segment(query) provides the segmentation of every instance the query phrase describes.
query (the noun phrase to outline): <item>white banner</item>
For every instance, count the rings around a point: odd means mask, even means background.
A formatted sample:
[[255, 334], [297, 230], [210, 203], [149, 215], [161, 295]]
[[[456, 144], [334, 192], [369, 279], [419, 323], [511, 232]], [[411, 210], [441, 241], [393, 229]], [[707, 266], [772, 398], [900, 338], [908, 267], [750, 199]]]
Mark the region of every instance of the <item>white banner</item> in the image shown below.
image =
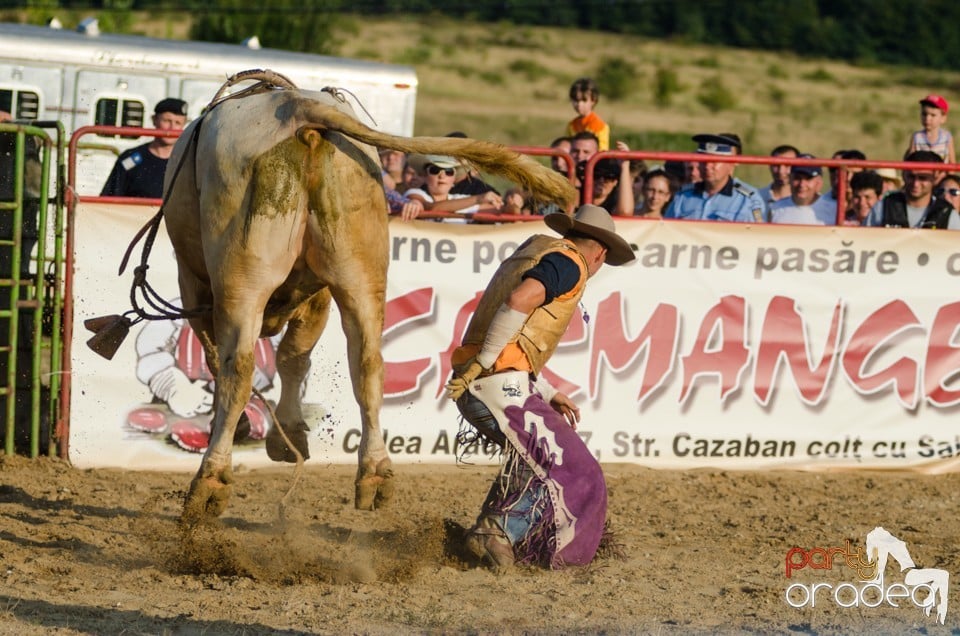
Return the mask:
[[[847, 468], [951, 470], [960, 451], [960, 437], [951, 421], [960, 406], [960, 301], [950, 294], [960, 275], [960, 244], [952, 232], [624, 220], [617, 227], [637, 247], [638, 263], [622, 268], [604, 267], [590, 282], [583, 300], [584, 320], [575, 320], [548, 367], [549, 377], [580, 405], [583, 417], [579, 432], [602, 462], [631, 462], [657, 468]], [[139, 323], [111, 362], [87, 349], [84, 319], [128, 310], [131, 273], [117, 277], [117, 267], [130, 239], [155, 210], [87, 203], [76, 212], [75, 299], [70, 455], [76, 466], [195, 470], [209, 424], [209, 386], [197, 348], [178, 322]], [[446, 463], [455, 461], [458, 412], [442, 395], [450, 358], [478, 298], [501, 259], [533, 232], [551, 233], [540, 223], [487, 226], [391, 222], [391, 259], [383, 350], [387, 376], [381, 423], [394, 462]], [[354, 463], [360, 422], [346, 367], [344, 338], [335, 313], [314, 354], [306, 394], [312, 461]], [[167, 298], [178, 298], [172, 249], [162, 230], [149, 260], [148, 281]], [[235, 447], [235, 463], [269, 465], [260, 440], [265, 409], [250, 405], [251, 430]], [[269, 343], [264, 343], [255, 380], [270, 400], [279, 396]], [[174, 396], [162, 401], [164, 387], [177, 386]]]

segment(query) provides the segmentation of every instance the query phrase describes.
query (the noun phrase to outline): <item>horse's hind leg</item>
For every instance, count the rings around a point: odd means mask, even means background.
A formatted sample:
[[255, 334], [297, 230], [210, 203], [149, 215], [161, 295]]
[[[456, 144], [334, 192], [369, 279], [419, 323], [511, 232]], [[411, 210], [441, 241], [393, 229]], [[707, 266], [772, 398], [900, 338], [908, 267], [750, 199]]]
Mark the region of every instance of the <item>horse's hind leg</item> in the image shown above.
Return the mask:
[[381, 350], [385, 289], [371, 282], [355, 281], [349, 293], [333, 291], [340, 312], [347, 343], [349, 366], [354, 395], [361, 411], [362, 429], [358, 460], [358, 470], [355, 486], [355, 506], [359, 509], [374, 509], [387, 505], [392, 497], [394, 488], [392, 464], [382, 437], [379, 419], [383, 398], [384, 371]]
[[[329, 316], [331, 297], [329, 290], [324, 289], [309, 299], [289, 322], [277, 351], [277, 367], [281, 382], [281, 395], [277, 410], [278, 426], [283, 426], [283, 431], [305, 460], [309, 456], [307, 437], [308, 428], [304, 420], [301, 405], [303, 384], [310, 367], [310, 355], [325, 327]], [[271, 427], [266, 439], [267, 455], [274, 461], [296, 462], [296, 456], [283, 439], [277, 427]]]

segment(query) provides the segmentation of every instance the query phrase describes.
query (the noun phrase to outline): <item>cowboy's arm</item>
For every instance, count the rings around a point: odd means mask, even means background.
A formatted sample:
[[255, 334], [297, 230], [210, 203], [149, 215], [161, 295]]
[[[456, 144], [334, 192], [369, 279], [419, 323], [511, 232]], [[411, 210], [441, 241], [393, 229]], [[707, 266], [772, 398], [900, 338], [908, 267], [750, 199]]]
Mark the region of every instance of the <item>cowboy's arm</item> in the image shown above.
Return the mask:
[[467, 386], [485, 370], [492, 368], [502, 351], [523, 326], [529, 314], [541, 304], [546, 296], [545, 286], [539, 281], [532, 278], [525, 278], [514, 290], [498, 310], [491, 321], [481, 349], [474, 360], [461, 375], [450, 380], [446, 387], [448, 396], [456, 401], [466, 390]]

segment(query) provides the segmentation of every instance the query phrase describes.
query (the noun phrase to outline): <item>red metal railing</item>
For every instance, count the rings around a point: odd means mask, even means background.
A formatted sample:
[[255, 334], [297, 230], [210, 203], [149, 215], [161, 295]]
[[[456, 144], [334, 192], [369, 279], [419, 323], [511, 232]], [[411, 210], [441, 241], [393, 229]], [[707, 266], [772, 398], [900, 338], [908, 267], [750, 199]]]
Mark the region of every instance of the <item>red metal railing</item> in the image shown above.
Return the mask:
[[62, 359], [63, 379], [61, 387], [60, 423], [64, 433], [61, 439], [60, 455], [68, 458], [69, 448], [70, 404], [72, 369], [73, 297], [73, 259], [75, 240], [75, 215], [77, 203], [81, 201], [97, 201], [146, 205], [158, 205], [162, 202], [158, 199], [143, 199], [124, 197], [79, 196], [76, 191], [76, 179], [77, 155], [80, 139], [85, 136], [92, 134], [122, 135], [127, 136], [135, 135], [155, 137], [179, 137], [181, 131], [164, 131], [153, 129], [101, 126], [86, 126], [78, 129], [72, 134], [68, 147], [66, 203], [67, 207], [67, 227], [65, 243], [65, 259], [63, 321], [63, 345]]

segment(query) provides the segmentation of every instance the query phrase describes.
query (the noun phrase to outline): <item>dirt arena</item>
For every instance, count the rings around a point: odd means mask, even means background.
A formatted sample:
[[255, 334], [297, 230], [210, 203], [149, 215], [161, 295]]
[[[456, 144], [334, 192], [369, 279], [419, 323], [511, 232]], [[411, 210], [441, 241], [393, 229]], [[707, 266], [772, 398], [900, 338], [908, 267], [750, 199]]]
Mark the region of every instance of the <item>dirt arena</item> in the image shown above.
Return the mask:
[[[948, 570], [953, 590], [960, 575], [960, 526], [957, 522], [960, 475], [767, 473], [656, 471], [624, 465], [605, 465], [610, 498], [609, 519], [623, 555], [605, 554], [589, 567], [554, 572], [522, 567], [499, 576], [466, 562], [453, 544], [462, 527], [471, 525], [495, 469], [490, 467], [400, 465], [396, 505], [374, 514], [352, 508], [352, 468], [310, 464], [290, 498], [284, 522], [278, 517], [278, 501], [290, 486], [291, 468], [251, 471], [238, 467], [234, 499], [219, 523], [185, 537], [178, 532], [177, 519], [189, 474], [74, 469], [61, 461], [0, 456], [0, 634], [508, 634], [605, 633], [960, 634], [960, 599], [952, 591], [944, 627], [907, 600], [898, 607], [839, 607], [827, 593], [817, 597], [816, 607], [793, 608], [784, 599], [789, 583], [859, 583], [856, 570], [835, 561], [832, 569], [804, 568], [785, 578], [785, 554], [793, 547], [864, 547], [866, 533], [880, 525], [905, 542], [917, 567]], [[904, 580], [893, 561], [886, 569], [887, 583]]]

